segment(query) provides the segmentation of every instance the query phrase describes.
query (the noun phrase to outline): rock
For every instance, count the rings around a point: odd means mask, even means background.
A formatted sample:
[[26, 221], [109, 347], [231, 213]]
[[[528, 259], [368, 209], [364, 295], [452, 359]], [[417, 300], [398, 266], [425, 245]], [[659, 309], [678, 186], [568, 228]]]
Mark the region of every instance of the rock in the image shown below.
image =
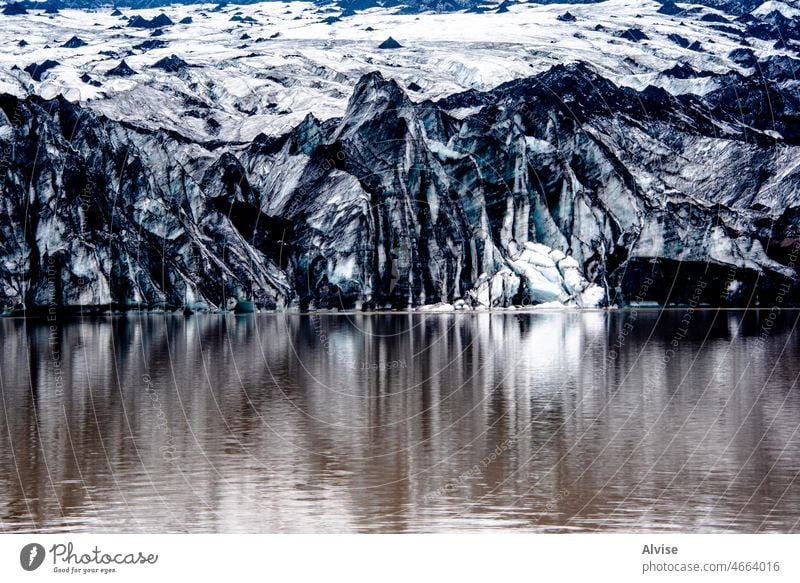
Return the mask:
[[800, 77], [800, 59], [780, 55], [776, 55], [760, 60], [758, 64], [758, 73], [767, 79], [778, 81], [797, 81]]
[[727, 57], [737, 64], [744, 67], [751, 68], [757, 64], [758, 60], [752, 49], [746, 48], [739, 48], [732, 50]]
[[681, 63], [663, 71], [659, 74], [662, 76], [680, 79], [690, 79], [708, 77], [712, 77], [716, 75], [708, 71], [698, 71], [689, 65]]
[[59, 62], [52, 60], [46, 60], [41, 63], [33, 63], [25, 67], [24, 71], [28, 73], [34, 81], [41, 81], [43, 74], [49, 70], [60, 65]]
[[230, 21], [236, 22], [247, 23], [254, 24], [252, 23], [257, 23], [257, 20], [249, 16], [245, 17], [244, 17], [240, 14], [238, 14], [231, 17]]
[[402, 48], [402, 45], [395, 40], [395, 39], [390, 36], [377, 47], [380, 49], [397, 49]]
[[169, 26], [174, 24], [172, 20], [164, 14], [162, 13], [150, 20], [151, 27], [160, 27]]
[[665, 0], [661, 1], [661, 5], [662, 4], [656, 12], [667, 15], [675, 15], [679, 14], [684, 11], [678, 7], [672, 0]]
[[157, 40], [147, 40], [140, 43], [131, 47], [135, 50], [147, 51], [157, 49], [166, 48], [169, 43], [165, 41], [156, 39]]
[[238, 300], [235, 305], [233, 309], [234, 313], [239, 314], [249, 314], [256, 313], [258, 310], [256, 306], [253, 302], [244, 300]]
[[87, 46], [87, 43], [78, 37], [74, 36], [62, 45], [62, 48], [68, 48], [72, 49]]
[[130, 19], [127, 26], [135, 28], [152, 28], [150, 20], [148, 20], [139, 15], [137, 15]]
[[173, 21], [163, 13], [159, 14], [159, 15], [148, 20], [139, 15], [137, 15], [130, 20], [127, 26], [135, 28], [156, 29], [162, 27], [173, 25]]
[[639, 42], [643, 40], [649, 40], [649, 38], [641, 29], [635, 28], [630, 28], [618, 33], [618, 37], [628, 40], [632, 42]]
[[137, 74], [134, 70], [129, 67], [124, 59], [118, 64], [118, 65], [107, 72], [105, 76], [119, 76], [123, 77], [130, 76]]
[[86, 73], [83, 73], [80, 78], [82, 82], [96, 87], [101, 87], [102, 83], [98, 81], [93, 79], [91, 76]]
[[668, 39], [682, 48], [686, 48], [690, 46], [690, 41], [684, 37], [675, 33], [671, 33], [667, 35]]
[[729, 23], [728, 19], [718, 14], [714, 13], [706, 13], [701, 16], [699, 20], [703, 22], [722, 23]]
[[161, 59], [152, 65], [153, 68], [161, 69], [168, 72], [176, 73], [181, 71], [190, 66], [184, 61], [174, 54]]
[[24, 3], [20, 2], [13, 2], [5, 5], [2, 11], [3, 15], [13, 16], [24, 15], [28, 14], [27, 10]]
[[504, 0], [498, 7], [495, 12], [497, 14], [501, 14], [508, 13], [510, 7], [517, 3], [511, 0], [510, 0]]

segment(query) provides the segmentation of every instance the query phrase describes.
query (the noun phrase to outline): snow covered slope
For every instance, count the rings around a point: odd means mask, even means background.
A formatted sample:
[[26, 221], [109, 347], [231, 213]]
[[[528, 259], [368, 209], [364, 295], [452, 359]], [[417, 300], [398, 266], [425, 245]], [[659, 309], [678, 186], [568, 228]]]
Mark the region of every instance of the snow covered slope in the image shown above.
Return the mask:
[[[122, 16], [113, 16], [111, 8], [93, 11], [64, 10], [54, 15], [33, 11], [24, 16], [0, 16], [0, 90], [22, 97], [33, 93], [49, 99], [60, 94], [70, 101], [84, 103], [113, 119], [153, 128], [166, 128], [198, 141], [251, 141], [258, 133], [281, 134], [297, 124], [310, 112], [321, 119], [341, 116], [354, 83], [364, 74], [376, 70], [409, 89], [412, 100], [434, 99], [468, 89], [486, 91], [504, 82], [533, 75], [559, 63], [585, 61], [614, 82], [639, 89], [652, 84], [676, 93], [704, 93], [715, 87], [714, 78], [663, 74], [679, 63], [707, 73], [747, 70], [728, 56], [736, 48], [750, 48], [758, 57], [792, 54], [792, 47], [774, 48], [775, 39], [743, 38], [746, 25], [712, 9], [680, 4], [686, 11], [673, 15], [660, 13], [661, 3], [647, 0], [611, 0], [593, 5], [556, 5], [513, 4], [503, 13], [402, 14], [399, 8], [371, 9], [343, 17], [338, 9], [302, 2], [269, 2], [244, 6], [180, 5], [148, 10], [123, 10]], [[131, 18], [151, 19], [163, 13], [175, 24], [157, 28], [130, 27]], [[173, 54], [187, 64], [170, 71], [153, 65]], [[55, 64], [34, 79], [24, 68], [50, 62]], [[130, 76], [108, 76], [123, 61], [136, 73]], [[391, 35], [402, 47], [388, 50], [377, 47]], [[63, 47], [74, 36], [87, 44], [76, 48]], [[637, 41], [639, 30], [647, 37]]]

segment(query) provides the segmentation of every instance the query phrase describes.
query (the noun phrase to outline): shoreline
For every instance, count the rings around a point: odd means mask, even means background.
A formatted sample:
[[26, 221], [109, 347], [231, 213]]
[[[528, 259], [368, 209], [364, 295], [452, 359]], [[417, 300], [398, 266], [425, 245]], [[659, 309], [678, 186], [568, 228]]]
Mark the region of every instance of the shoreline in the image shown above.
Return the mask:
[[178, 317], [186, 319], [198, 316], [228, 316], [239, 317], [262, 316], [287, 316], [300, 317], [341, 316], [434, 315], [486, 315], [541, 314], [569, 313], [574, 314], [599, 313], [667, 312], [677, 312], [687, 310], [709, 312], [742, 312], [779, 311], [789, 312], [800, 311], [800, 306], [717, 307], [711, 306], [694, 307], [687, 305], [604, 307], [583, 308], [572, 306], [556, 307], [550, 306], [538, 308], [534, 307], [521, 307], [470, 309], [427, 309], [377, 310], [364, 311], [358, 310], [305, 310], [267, 310], [244, 313], [236, 313], [232, 310], [196, 311], [190, 314], [183, 313], [182, 309], [174, 310], [144, 309], [123, 311], [119, 310], [98, 311], [91, 307], [84, 311], [58, 312], [55, 316], [51, 313], [43, 312], [11, 314], [0, 314], [0, 320], [28, 320], [50, 322], [86, 319], [98, 319], [112, 317], [153, 316]]

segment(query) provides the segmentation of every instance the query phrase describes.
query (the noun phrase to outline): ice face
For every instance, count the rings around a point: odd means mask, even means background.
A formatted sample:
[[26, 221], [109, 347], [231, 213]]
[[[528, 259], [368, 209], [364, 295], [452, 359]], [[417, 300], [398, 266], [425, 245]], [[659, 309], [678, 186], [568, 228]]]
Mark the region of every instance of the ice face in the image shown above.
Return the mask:
[[[158, 40], [125, 56], [131, 75], [106, 76], [123, 61], [122, 47], [150, 32], [113, 29], [114, 16], [96, 31], [76, 31], [79, 13], [66, 11], [45, 23], [37, 17], [5, 23], [31, 43], [35, 63], [54, 62], [37, 80], [9, 64], [23, 53], [16, 45], [0, 57], [0, 83], [11, 92], [0, 99], [3, 203], [0, 226], [5, 243], [0, 277], [5, 305], [46, 305], [51, 299], [66, 305], [225, 306], [245, 298], [264, 308], [446, 305], [485, 308], [547, 304], [590, 306], [631, 301], [647, 273], [669, 280], [682, 265], [696, 275], [711, 263], [715, 270], [737, 269], [736, 288], [717, 297], [746, 297], [754, 284], [765, 298], [779, 286], [796, 280], [791, 244], [772, 245], [797, 238], [798, 159], [792, 58], [774, 51], [769, 20], [748, 43], [762, 66], [759, 75], [743, 76], [744, 67], [727, 56], [742, 43], [706, 22], [688, 18], [684, 27], [652, 5], [618, 0], [572, 10], [576, 20], [559, 20], [557, 7], [516, 6], [512, 15], [425, 15], [411, 28], [385, 9], [357, 15], [348, 24], [317, 22], [312, 8], [292, 6], [288, 15], [273, 14], [271, 4], [242, 7], [251, 40], [281, 27], [281, 36], [240, 49], [241, 31], [222, 11], [205, 17], [194, 6], [174, 7], [173, 23], [190, 16], [193, 23], [169, 25]], [[86, 41], [86, 46], [44, 49], [46, 25]], [[402, 46], [389, 52], [370, 47], [368, 27], [385, 39], [387, 26]], [[669, 39], [678, 31], [704, 47], [699, 53]], [[617, 34], [636, 25], [647, 35], [632, 42]], [[579, 58], [586, 63], [551, 65]], [[746, 35], [750, 25], [732, 23]]]

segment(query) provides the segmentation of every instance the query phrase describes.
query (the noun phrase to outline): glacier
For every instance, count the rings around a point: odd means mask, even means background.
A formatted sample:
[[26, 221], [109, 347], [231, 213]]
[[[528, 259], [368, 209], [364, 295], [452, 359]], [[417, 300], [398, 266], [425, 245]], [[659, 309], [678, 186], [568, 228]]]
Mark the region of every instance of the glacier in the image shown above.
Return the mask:
[[[22, 21], [3, 14], [2, 25], [34, 45], [14, 48], [0, 59], [0, 301], [5, 310], [168, 309], [219, 310], [247, 301], [262, 310], [372, 310], [417, 308], [435, 311], [566, 307], [589, 308], [645, 304], [798, 305], [798, 170], [800, 166], [797, 63], [791, 43], [800, 22], [761, 7], [743, 19], [709, 7], [679, 16], [659, 14], [660, 3], [613, 0], [590, 7], [569, 6], [575, 19], [559, 20], [564, 5], [514, 5], [507, 14], [434, 14], [413, 16], [378, 7], [329, 24], [319, 22], [322, 9], [299, 3], [270, 3], [212, 9], [200, 6], [167, 7], [171, 23], [157, 43], [125, 49], [150, 37], [149, 29], [113, 29], [125, 17], [155, 18], [162, 10], [139, 10], [122, 17], [97, 10], [98, 30], [76, 33], [78, 10]], [[445, 24], [473, 23], [457, 53]], [[23, 56], [31, 63], [55, 62], [36, 80], [15, 63]], [[531, 40], [516, 47], [499, 31], [512, 22]], [[667, 38], [677, 30], [706, 47], [701, 52], [678, 46]], [[364, 35], [385, 39], [392, 29], [403, 47], [384, 52]], [[282, 36], [239, 49], [243, 31]], [[106, 75], [124, 60], [134, 72], [125, 78]], [[617, 34], [635, 25], [648, 33], [629, 41]], [[65, 41], [75, 36], [87, 43], [54, 44], [52, 30]], [[217, 34], [202, 41], [191, 36], [216, 26]], [[776, 50], [776, 33], [789, 42]]]

